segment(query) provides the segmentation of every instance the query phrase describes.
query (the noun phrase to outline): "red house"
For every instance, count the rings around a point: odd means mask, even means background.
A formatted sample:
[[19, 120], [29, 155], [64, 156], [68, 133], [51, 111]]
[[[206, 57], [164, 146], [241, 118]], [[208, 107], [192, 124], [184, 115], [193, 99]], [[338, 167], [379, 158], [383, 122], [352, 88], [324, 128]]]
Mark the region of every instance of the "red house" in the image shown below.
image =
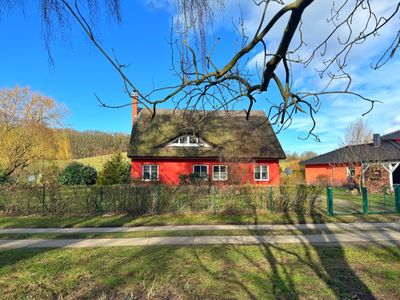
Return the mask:
[[212, 183], [279, 185], [279, 160], [286, 158], [282, 148], [270, 124], [262, 111], [253, 111], [248, 121], [243, 111], [187, 112], [159, 109], [153, 119], [151, 113], [143, 109], [136, 115], [138, 110], [134, 108], [134, 120], [128, 153], [128, 157], [132, 160], [131, 170], [132, 178], [139, 181], [157, 181], [164, 184], [177, 185], [184, 179], [208, 180]]
[[371, 191], [376, 192], [388, 188], [393, 189], [394, 185], [400, 185], [400, 130], [381, 136], [378, 134], [374, 134], [373, 143], [354, 145], [343, 147], [327, 153], [320, 155], [302, 162], [305, 167], [305, 178], [307, 184], [318, 184], [323, 183], [333, 185], [346, 185], [353, 183], [360, 185], [361, 183]]

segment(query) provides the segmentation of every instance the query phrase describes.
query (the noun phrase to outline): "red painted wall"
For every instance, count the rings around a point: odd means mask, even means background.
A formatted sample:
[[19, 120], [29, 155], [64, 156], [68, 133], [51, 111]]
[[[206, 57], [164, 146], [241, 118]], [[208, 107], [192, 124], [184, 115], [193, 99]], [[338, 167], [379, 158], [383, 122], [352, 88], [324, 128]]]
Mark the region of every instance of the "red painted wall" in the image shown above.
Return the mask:
[[[349, 165], [344, 164], [336, 165], [322, 164], [317, 165], [305, 165], [305, 178], [307, 184], [315, 184], [320, 183], [318, 176], [325, 176], [329, 178], [330, 184], [335, 185], [339, 185], [343, 184], [347, 182], [347, 166]], [[359, 165], [355, 169], [356, 175], [359, 175], [361, 172]]]
[[[233, 162], [221, 162], [217, 159], [172, 159], [132, 159], [131, 170], [132, 179], [142, 179], [142, 166], [146, 164], [159, 165], [159, 182], [164, 184], [177, 185], [180, 183], [179, 175], [184, 174], [189, 174], [193, 173], [193, 165], [208, 165], [208, 174], [212, 182], [217, 183], [231, 183], [275, 185], [279, 185], [280, 180], [279, 171], [279, 160], [256, 160], [249, 162], [231, 163]], [[212, 181], [212, 165], [228, 165], [228, 181]], [[254, 181], [254, 166], [257, 164], [269, 165], [269, 181]]]

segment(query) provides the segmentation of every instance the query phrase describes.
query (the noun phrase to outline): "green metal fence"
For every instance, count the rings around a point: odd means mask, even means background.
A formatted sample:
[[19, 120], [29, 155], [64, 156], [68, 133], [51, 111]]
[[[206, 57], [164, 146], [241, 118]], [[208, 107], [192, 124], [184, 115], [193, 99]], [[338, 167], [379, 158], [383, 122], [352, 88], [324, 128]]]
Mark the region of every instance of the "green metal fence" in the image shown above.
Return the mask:
[[327, 213], [330, 217], [335, 214], [381, 214], [400, 213], [400, 186], [395, 186], [393, 191], [388, 188], [376, 193], [370, 193], [365, 187], [361, 189], [361, 191], [347, 189], [343, 187], [327, 187]]

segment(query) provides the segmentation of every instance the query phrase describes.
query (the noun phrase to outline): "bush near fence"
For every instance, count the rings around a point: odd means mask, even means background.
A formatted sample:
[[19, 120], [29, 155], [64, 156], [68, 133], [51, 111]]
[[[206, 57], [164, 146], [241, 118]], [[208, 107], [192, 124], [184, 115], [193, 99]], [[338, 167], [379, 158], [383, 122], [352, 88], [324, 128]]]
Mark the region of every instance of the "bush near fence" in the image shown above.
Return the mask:
[[134, 216], [164, 214], [189, 213], [247, 214], [253, 214], [267, 210], [285, 213], [292, 212], [307, 214], [313, 213], [321, 201], [320, 196], [323, 192], [323, 187], [301, 185], [291, 186], [266, 187], [245, 185], [241, 186], [184, 185], [180, 186], [148, 185], [122, 185], [100, 186], [94, 186], [16, 186], [0, 187], [0, 212], [9, 215], [30, 215], [34, 214], [53, 215], [86, 215], [109, 214], [129, 214]]

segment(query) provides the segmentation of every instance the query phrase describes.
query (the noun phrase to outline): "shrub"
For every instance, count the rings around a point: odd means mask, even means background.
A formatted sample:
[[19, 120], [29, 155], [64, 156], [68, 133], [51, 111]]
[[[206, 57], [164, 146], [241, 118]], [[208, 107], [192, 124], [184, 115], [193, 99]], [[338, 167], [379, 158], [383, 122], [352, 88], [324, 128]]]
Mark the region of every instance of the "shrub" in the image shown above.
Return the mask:
[[124, 158], [121, 154], [115, 154], [104, 164], [103, 168], [99, 174], [99, 177], [97, 183], [102, 185], [123, 184], [130, 182], [130, 165]]
[[50, 186], [57, 185], [59, 181], [59, 177], [61, 171], [59, 167], [53, 164], [45, 167], [41, 170], [41, 174], [38, 177], [37, 183], [43, 185]]
[[60, 173], [59, 178], [59, 183], [63, 185], [92, 185], [96, 183], [97, 175], [97, 171], [93, 167], [89, 166], [76, 162], [72, 162]]
[[196, 174], [190, 173], [192, 174], [181, 174], [179, 175], [180, 183], [178, 184], [183, 185], [193, 185], [204, 184], [208, 184], [210, 183], [210, 179], [207, 175], [207, 178], [204, 178], [200, 177]]
[[9, 178], [9, 177], [5, 171], [6, 170], [0, 169], [0, 184], [4, 184], [4, 183], [8, 182]]
[[331, 185], [331, 181], [329, 176], [327, 175], [321, 174], [316, 177], [316, 181], [317, 185], [325, 187], [327, 187]]
[[307, 214], [314, 214], [318, 205], [318, 202], [323, 192], [323, 187], [319, 186], [309, 186], [300, 184], [298, 185], [280, 185], [276, 190], [273, 197], [274, 199], [274, 206], [276, 211], [285, 213], [294, 212], [299, 216], [303, 216]]

